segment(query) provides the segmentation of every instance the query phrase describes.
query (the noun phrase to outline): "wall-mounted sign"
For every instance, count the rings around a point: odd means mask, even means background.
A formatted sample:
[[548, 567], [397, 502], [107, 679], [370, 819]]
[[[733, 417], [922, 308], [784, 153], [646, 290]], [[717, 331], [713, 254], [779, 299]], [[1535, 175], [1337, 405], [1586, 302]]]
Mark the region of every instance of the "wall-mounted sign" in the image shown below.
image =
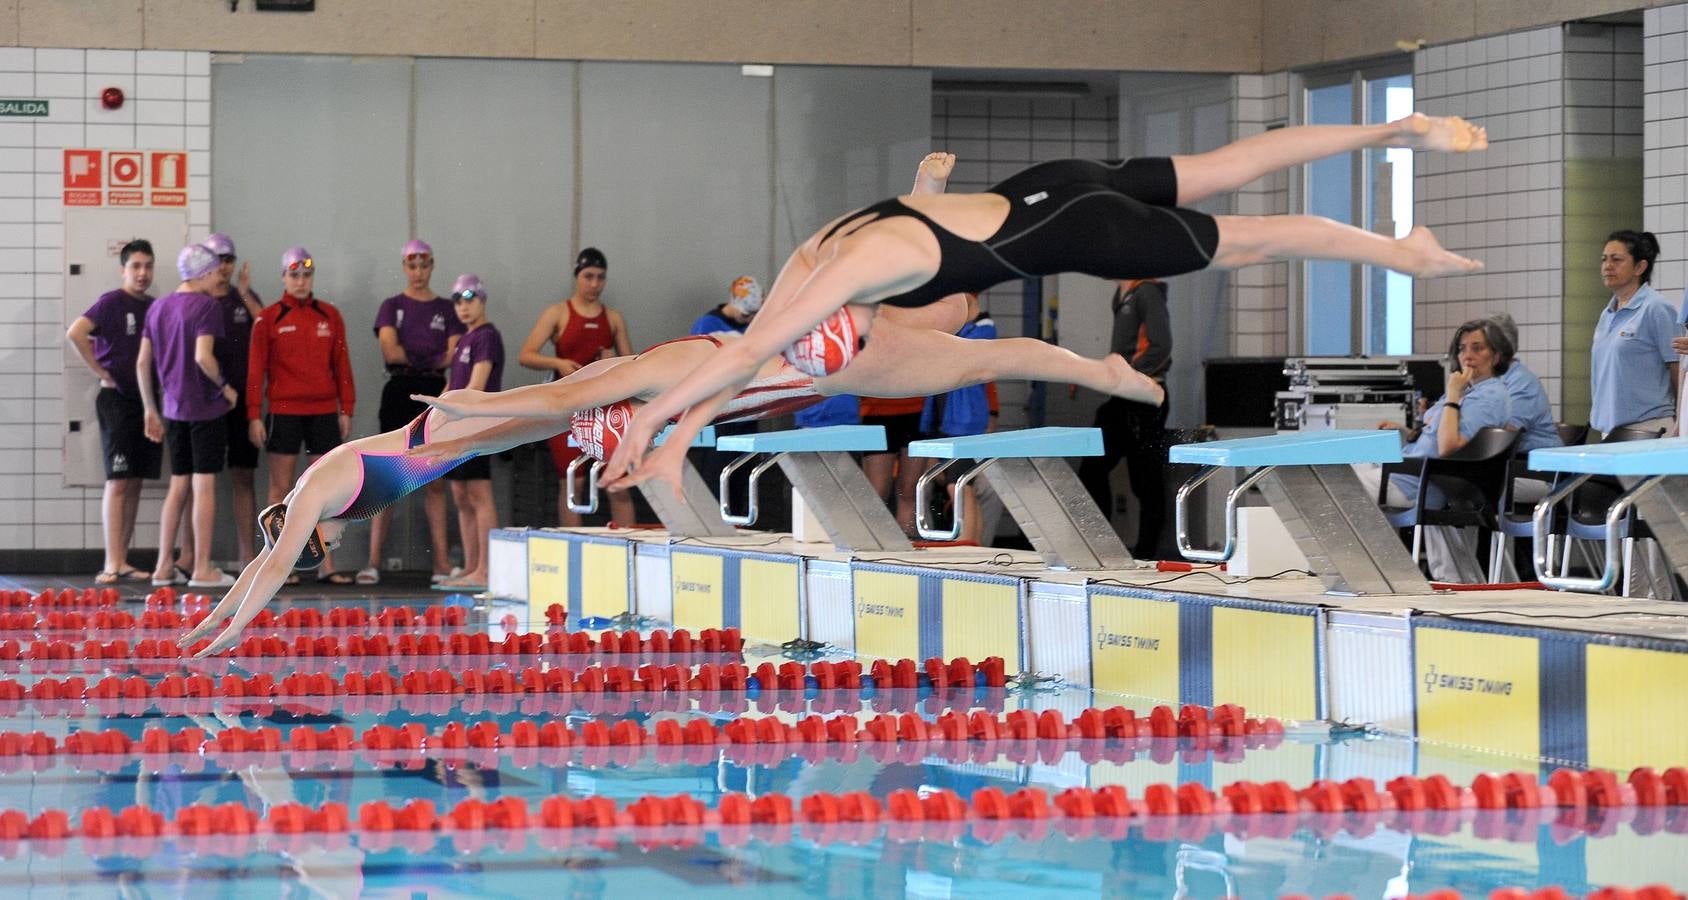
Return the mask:
[[49, 101], [42, 99], [0, 99], [0, 117], [45, 117], [49, 115]]
[[65, 149], [64, 154], [63, 177], [64, 205], [69, 206], [151, 207], [185, 207], [187, 203], [188, 155], [185, 151], [139, 150]]

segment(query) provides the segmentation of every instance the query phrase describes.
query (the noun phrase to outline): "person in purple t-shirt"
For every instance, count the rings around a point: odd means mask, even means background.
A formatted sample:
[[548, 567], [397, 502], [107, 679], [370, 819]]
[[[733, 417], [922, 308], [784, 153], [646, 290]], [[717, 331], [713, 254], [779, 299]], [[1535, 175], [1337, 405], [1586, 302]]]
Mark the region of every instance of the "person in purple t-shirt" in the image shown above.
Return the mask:
[[[412, 239], [400, 251], [407, 282], [406, 290], [381, 302], [374, 324], [388, 376], [380, 401], [379, 422], [382, 433], [401, 428], [426, 410], [424, 405], [411, 399], [412, 393], [438, 397], [445, 387], [444, 372], [465, 329], [455, 313], [451, 301], [436, 294], [430, 286], [434, 263], [431, 247], [424, 241]], [[447, 541], [445, 488], [436, 480], [423, 489], [432, 552], [433, 580], [439, 582], [451, 577]], [[376, 516], [371, 525], [368, 566], [356, 574], [358, 584], [378, 584], [383, 551], [393, 512], [390, 508]]]
[[[472, 390], [490, 393], [500, 391], [505, 355], [501, 334], [485, 317], [487, 293], [480, 276], [464, 273], [455, 280], [451, 295], [457, 318], [468, 330], [458, 343], [451, 362], [448, 390]], [[464, 549], [463, 574], [440, 583], [443, 588], [485, 590], [488, 576], [489, 532], [496, 523], [497, 510], [492, 491], [490, 457], [478, 456], [445, 474], [457, 507], [460, 533]]]
[[[231, 237], [219, 232], [209, 236], [203, 244], [219, 257], [222, 274], [234, 287], [216, 298], [223, 313], [224, 337], [216, 345], [216, 356], [222, 371], [239, 395], [235, 407], [224, 419], [228, 449], [227, 465], [231, 481], [231, 503], [235, 521], [246, 522], [256, 518], [255, 475], [260, 452], [249, 438], [244, 394], [253, 322], [263, 310], [262, 298], [251, 288], [250, 264], [242, 264], [236, 277], [237, 253]], [[238, 567], [244, 567], [255, 555], [255, 533], [252, 529], [237, 528]]]
[[[224, 335], [222, 310], [215, 299], [229, 288], [217, 255], [200, 243], [183, 248], [176, 262], [182, 281], [175, 292], [155, 302], [148, 310], [135, 368], [143, 404], [146, 437], [157, 444], [168, 438], [172, 476], [163, 507], [155, 582], [171, 578], [175, 534], [183, 509], [191, 492], [194, 560], [188, 586], [200, 588], [228, 587], [235, 580], [209, 563], [215, 524], [215, 478], [224, 466], [227, 446], [224, 418], [238, 400], [238, 391], [227, 379], [215, 355], [215, 344]], [[162, 395], [162, 417], [153, 390], [155, 362]]]
[[99, 380], [100, 387], [95, 406], [101, 437], [106, 479], [102, 499], [105, 563], [95, 582], [104, 586], [124, 580], [146, 581], [149, 575], [127, 562], [143, 480], [157, 478], [160, 473], [160, 447], [144, 437], [144, 407], [140, 397], [135, 370], [146, 313], [153, 299], [147, 292], [153, 280], [154, 251], [149, 241], [138, 239], [125, 244], [119, 253], [123, 277], [122, 288], [104, 294], [68, 328], [67, 339]]

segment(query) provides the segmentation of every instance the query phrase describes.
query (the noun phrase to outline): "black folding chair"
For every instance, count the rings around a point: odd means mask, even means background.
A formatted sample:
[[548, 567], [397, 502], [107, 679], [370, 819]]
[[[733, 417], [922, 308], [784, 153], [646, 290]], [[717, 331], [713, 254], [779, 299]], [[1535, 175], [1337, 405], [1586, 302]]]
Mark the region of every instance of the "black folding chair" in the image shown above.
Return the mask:
[[[1386, 519], [1396, 528], [1412, 528], [1411, 550], [1416, 564], [1421, 555], [1423, 526], [1478, 527], [1497, 532], [1499, 513], [1507, 506], [1510, 461], [1521, 434], [1497, 426], [1479, 429], [1456, 453], [1441, 458], [1415, 458], [1384, 465], [1379, 488], [1378, 504]], [[1388, 501], [1389, 478], [1393, 473], [1418, 477], [1418, 487], [1412, 504], [1406, 507], [1391, 506]], [[1427, 502], [1432, 486], [1441, 491], [1447, 501], [1445, 506], [1430, 506]]]

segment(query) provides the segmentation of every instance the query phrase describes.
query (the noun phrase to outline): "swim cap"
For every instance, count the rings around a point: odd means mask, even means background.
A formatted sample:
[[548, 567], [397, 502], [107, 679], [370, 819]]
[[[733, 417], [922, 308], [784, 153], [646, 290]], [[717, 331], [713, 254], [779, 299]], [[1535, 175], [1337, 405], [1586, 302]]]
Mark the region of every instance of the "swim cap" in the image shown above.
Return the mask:
[[607, 270], [607, 259], [601, 251], [594, 247], [587, 247], [580, 251], [574, 266], [574, 274], [578, 275], [584, 268], [599, 268]]
[[481, 279], [478, 275], [466, 273], [457, 277], [451, 289], [450, 296], [453, 301], [460, 299], [461, 295], [467, 294], [471, 296], [466, 299], [477, 298], [486, 301], [487, 294]]
[[183, 248], [178, 255], [177, 266], [180, 277], [185, 281], [197, 279], [215, 270], [221, 264], [217, 254], [202, 244], [194, 244]]
[[433, 255], [431, 246], [422, 240], [416, 239], [410, 239], [403, 247], [401, 253], [401, 259], [407, 259], [412, 256], [421, 255], [427, 256], [431, 258]]
[[230, 237], [223, 233], [213, 233], [203, 242], [204, 246], [217, 256], [237, 256], [234, 243]]
[[297, 267], [306, 273], [314, 272], [314, 260], [308, 250], [301, 246], [295, 246], [284, 252], [281, 262], [281, 270], [284, 275]]
[[571, 416], [571, 432], [575, 442], [584, 454], [600, 460], [606, 460], [615, 452], [633, 416], [632, 403], [624, 400], [607, 406], [578, 411]]
[[730, 287], [728, 303], [747, 314], [752, 314], [759, 310], [763, 302], [762, 291], [759, 284], [755, 278], [750, 276], [742, 276], [734, 281]]
[[[267, 550], [273, 548], [278, 540], [285, 525], [287, 506], [281, 502], [265, 508], [258, 516], [259, 530]], [[321, 534], [320, 526], [313, 528], [300, 555], [292, 568], [299, 569], [317, 569], [325, 560], [327, 555], [326, 544]]]
[[800, 338], [785, 350], [782, 355], [797, 370], [812, 377], [818, 378], [837, 373], [851, 361], [858, 350], [858, 337], [853, 320], [846, 308], [841, 308], [811, 331]]

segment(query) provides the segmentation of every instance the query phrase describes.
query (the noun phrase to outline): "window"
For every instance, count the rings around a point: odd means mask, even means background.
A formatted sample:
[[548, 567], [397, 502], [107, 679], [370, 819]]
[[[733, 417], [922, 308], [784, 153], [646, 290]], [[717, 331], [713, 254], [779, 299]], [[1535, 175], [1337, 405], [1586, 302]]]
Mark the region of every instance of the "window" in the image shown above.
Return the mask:
[[[1307, 261], [1301, 273], [1303, 344], [1307, 355], [1404, 355], [1412, 352], [1412, 278], [1386, 270], [1334, 261]], [[1413, 226], [1413, 162], [1411, 150], [1375, 148], [1316, 161], [1305, 167], [1301, 194], [1303, 211], [1395, 237], [1404, 237]], [[1412, 75], [1402, 66], [1305, 79], [1303, 121], [1309, 124], [1378, 124], [1403, 117], [1413, 110]]]

